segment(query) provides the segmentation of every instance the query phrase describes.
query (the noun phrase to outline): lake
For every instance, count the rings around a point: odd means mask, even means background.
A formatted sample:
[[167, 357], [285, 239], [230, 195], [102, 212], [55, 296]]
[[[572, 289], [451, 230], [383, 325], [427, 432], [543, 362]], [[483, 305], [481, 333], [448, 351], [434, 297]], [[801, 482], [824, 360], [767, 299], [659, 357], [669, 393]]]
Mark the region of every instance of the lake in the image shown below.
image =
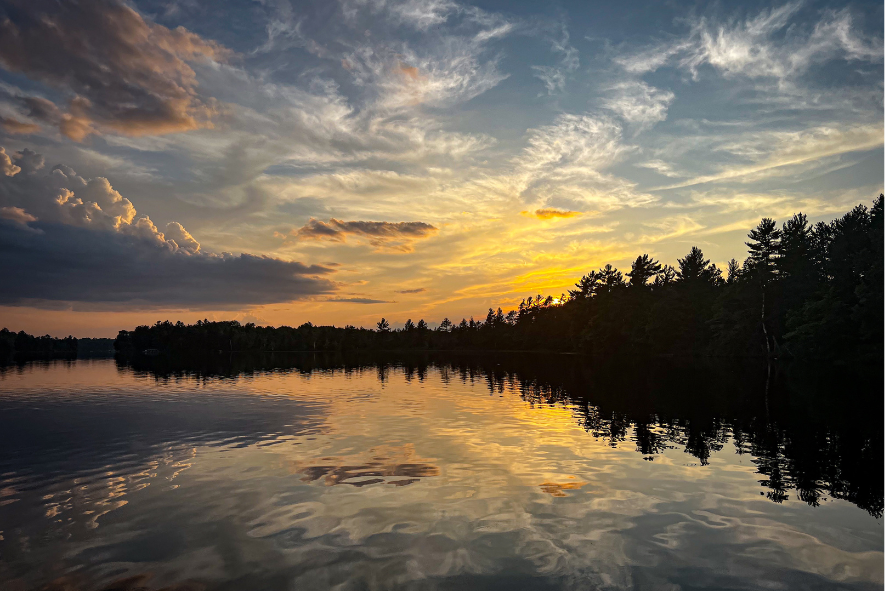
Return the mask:
[[881, 383], [803, 368], [740, 363], [662, 360], [599, 364], [579, 356], [512, 355], [338, 358], [313, 356], [215, 357], [191, 363], [157, 358], [33, 361], [0, 367], [0, 588], [5, 590], [268, 589], [882, 589], [884, 580], [883, 479], [883, 392]]

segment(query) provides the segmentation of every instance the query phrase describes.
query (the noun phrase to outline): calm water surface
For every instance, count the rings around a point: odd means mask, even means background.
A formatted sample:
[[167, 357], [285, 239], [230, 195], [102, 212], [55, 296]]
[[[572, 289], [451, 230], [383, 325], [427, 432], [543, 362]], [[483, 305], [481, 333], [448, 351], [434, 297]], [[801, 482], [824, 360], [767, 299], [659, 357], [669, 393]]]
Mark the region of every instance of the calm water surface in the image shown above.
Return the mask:
[[314, 358], [218, 361], [210, 365], [171, 367], [160, 358], [132, 365], [112, 360], [32, 362], [0, 368], [0, 589], [91, 589], [883, 589], [883, 394], [849, 380], [792, 382], [793, 378], [758, 367], [715, 368], [655, 363], [595, 368], [579, 358], [525, 356], [349, 362]]

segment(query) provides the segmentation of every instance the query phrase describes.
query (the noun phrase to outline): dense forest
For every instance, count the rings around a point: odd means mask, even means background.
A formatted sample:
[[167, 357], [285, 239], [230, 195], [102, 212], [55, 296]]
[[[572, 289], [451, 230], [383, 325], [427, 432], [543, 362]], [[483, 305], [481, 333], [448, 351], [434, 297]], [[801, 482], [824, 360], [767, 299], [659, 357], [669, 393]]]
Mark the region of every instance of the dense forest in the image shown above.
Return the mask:
[[114, 350], [114, 340], [107, 338], [84, 338], [78, 339], [71, 336], [63, 338], [56, 338], [48, 335], [40, 336], [34, 336], [22, 331], [16, 333], [4, 328], [0, 330], [0, 362], [15, 355], [66, 357], [104, 353], [108, 353]]
[[810, 224], [804, 214], [797, 214], [780, 225], [766, 217], [748, 233], [748, 256], [741, 262], [731, 259], [724, 270], [711, 263], [697, 246], [673, 265], [663, 264], [646, 254], [636, 257], [627, 273], [608, 265], [582, 276], [573, 289], [559, 297], [536, 295], [525, 298], [515, 311], [489, 310], [483, 319], [444, 320], [433, 329], [423, 319], [395, 329], [383, 317], [374, 329], [311, 325], [275, 328], [228, 322], [199, 321], [193, 325], [166, 321], [118, 333], [114, 348], [123, 353], [205, 351], [341, 351], [365, 349], [506, 350], [576, 351], [599, 356], [624, 355], [694, 355], [796, 357], [880, 367], [883, 359], [883, 198], [881, 194], [870, 209], [862, 204], [829, 223]]

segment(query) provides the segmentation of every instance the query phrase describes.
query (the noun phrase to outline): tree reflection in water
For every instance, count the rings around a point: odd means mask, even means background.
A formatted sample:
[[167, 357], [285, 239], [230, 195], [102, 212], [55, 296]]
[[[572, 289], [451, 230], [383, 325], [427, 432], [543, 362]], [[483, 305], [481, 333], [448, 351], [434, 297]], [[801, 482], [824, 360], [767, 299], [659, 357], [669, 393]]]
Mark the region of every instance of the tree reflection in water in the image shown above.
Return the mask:
[[[485, 382], [492, 396], [513, 388], [531, 405], [565, 405], [572, 409], [576, 421], [593, 437], [605, 440], [613, 447], [632, 446], [652, 462], [666, 449], [681, 449], [704, 465], [731, 440], [739, 454], [747, 454], [756, 466], [765, 497], [779, 504], [792, 494], [814, 507], [827, 498], [845, 499], [879, 518], [883, 513], [883, 415], [882, 375], [845, 375], [837, 369], [796, 365], [776, 366], [731, 360], [667, 359], [634, 359], [603, 363], [579, 356], [527, 354], [412, 354], [396, 356], [279, 355], [222, 355], [196, 359], [138, 358], [118, 361], [118, 367], [162, 380], [185, 376], [229, 378], [276, 370], [294, 370], [302, 373], [350, 371], [374, 368], [381, 383], [389, 379], [391, 368], [401, 368], [406, 380], [424, 381], [430, 368], [438, 370], [442, 381]], [[340, 480], [342, 467], [316, 467], [314, 476]], [[399, 470], [369, 469], [381, 476], [400, 476]]]

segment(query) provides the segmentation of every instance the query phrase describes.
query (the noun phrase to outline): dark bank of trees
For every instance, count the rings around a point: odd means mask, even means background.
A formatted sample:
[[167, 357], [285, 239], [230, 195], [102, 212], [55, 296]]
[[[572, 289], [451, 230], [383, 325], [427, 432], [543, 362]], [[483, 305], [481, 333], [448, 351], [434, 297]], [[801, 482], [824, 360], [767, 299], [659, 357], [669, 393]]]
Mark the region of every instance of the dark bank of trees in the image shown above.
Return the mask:
[[4, 327], [0, 332], [0, 360], [8, 358], [13, 355], [18, 354], [50, 356], [73, 356], [77, 354], [78, 348], [78, 339], [71, 336], [61, 339], [52, 337], [48, 335], [42, 336], [34, 336], [21, 331], [17, 333], [11, 331]]
[[361, 349], [445, 349], [578, 351], [600, 356], [645, 354], [794, 357], [881, 366], [883, 354], [883, 195], [870, 208], [860, 205], [830, 223], [811, 224], [801, 212], [780, 225], [767, 217], [748, 233], [748, 255], [742, 262], [732, 259], [724, 270], [715, 266], [697, 246], [671, 266], [644, 254], [637, 257], [625, 273], [609, 265], [584, 275], [569, 292], [558, 297], [534, 295], [524, 299], [515, 311], [489, 310], [484, 319], [446, 320], [432, 330], [423, 319], [395, 330], [384, 317], [374, 329], [306, 325], [275, 328], [228, 322], [199, 322], [194, 325], [165, 322], [120, 332], [114, 344], [119, 351], [136, 352], [152, 349], [167, 351], [338, 351]]
[[82, 338], [78, 339], [71, 336], [63, 338], [56, 338], [48, 335], [36, 336], [20, 331], [16, 333], [4, 328], [0, 332], [0, 362], [15, 356], [40, 357], [65, 357], [107, 355], [114, 352], [114, 339], [106, 338]]

